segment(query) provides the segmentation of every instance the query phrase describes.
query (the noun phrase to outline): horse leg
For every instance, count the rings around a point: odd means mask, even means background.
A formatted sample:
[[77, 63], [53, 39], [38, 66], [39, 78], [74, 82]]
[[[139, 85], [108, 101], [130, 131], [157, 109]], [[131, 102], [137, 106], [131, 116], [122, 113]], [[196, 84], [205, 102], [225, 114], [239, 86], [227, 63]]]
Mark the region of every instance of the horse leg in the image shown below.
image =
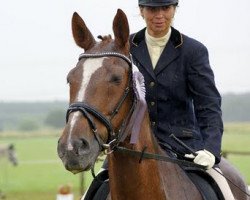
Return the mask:
[[241, 175], [238, 170], [234, 167], [224, 158], [222, 158], [220, 163], [219, 166], [225, 177], [229, 179], [231, 181], [227, 181], [230, 187], [235, 198], [235, 199], [240, 200], [249, 200], [250, 198], [245, 194], [247, 193], [249, 194], [248, 188], [246, 183]]

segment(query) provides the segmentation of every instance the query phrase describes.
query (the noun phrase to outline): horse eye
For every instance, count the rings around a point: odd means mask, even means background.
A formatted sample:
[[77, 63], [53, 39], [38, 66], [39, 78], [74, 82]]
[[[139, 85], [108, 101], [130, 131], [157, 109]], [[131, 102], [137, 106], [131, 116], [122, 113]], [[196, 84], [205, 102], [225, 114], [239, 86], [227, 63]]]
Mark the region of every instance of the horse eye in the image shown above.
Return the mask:
[[112, 75], [110, 79], [110, 82], [118, 85], [121, 83], [122, 77], [117, 75]]

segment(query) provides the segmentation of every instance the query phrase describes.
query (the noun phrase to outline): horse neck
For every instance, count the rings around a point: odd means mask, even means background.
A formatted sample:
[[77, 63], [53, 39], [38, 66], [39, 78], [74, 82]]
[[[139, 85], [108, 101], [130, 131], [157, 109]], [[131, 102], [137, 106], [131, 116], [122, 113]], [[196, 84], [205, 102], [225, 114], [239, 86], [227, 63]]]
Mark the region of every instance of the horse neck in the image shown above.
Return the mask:
[[[156, 184], [160, 184], [161, 180], [158, 163], [154, 160], [143, 160], [139, 164], [139, 157], [134, 157], [129, 155], [125, 153], [114, 152], [108, 156], [109, 168], [110, 189], [111, 189], [112, 200], [115, 200], [119, 198], [119, 200], [126, 199], [159, 199], [157, 200], [165, 199], [164, 190], [162, 187], [155, 187]], [[131, 145], [127, 140], [122, 144], [122, 146], [139, 151], [141, 151], [145, 146], [147, 152], [155, 153], [159, 153], [159, 148], [156, 141], [151, 133], [151, 129], [149, 123], [149, 117], [147, 113], [143, 120], [138, 141], [135, 145]], [[130, 191], [136, 191], [136, 194], [132, 192]], [[147, 177], [150, 176], [150, 179]], [[145, 196], [145, 198], [142, 197]]]
[[[162, 162], [152, 159], [145, 159], [139, 162], [140, 158], [138, 157], [134, 157], [125, 153], [118, 152], [114, 152], [108, 155], [109, 171], [110, 188], [112, 200], [136, 200], [140, 199], [147, 200], [155, 199], [160, 200], [183, 199], [181, 200], [191, 199], [195, 200], [202, 199], [199, 192], [179, 166], [170, 162]], [[122, 146], [139, 151], [142, 151], [146, 147], [146, 152], [157, 154], [166, 155], [166, 154], [159, 146], [151, 130], [148, 112], [143, 119], [138, 142], [134, 145], [129, 144], [129, 140], [126, 140]]]

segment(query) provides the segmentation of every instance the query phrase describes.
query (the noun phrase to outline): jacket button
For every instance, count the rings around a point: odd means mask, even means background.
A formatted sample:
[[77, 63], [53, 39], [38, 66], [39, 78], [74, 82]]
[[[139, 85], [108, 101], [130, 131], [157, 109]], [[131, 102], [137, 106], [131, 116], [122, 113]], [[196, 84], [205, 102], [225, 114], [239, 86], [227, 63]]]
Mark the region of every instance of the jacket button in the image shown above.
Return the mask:
[[150, 87], [154, 87], [155, 86], [155, 82], [150, 82]]
[[155, 105], [155, 102], [152, 101], [151, 103], [150, 101], [150, 105], [153, 106]]
[[151, 124], [153, 126], [157, 125], [156, 124], [156, 122], [152, 121]]

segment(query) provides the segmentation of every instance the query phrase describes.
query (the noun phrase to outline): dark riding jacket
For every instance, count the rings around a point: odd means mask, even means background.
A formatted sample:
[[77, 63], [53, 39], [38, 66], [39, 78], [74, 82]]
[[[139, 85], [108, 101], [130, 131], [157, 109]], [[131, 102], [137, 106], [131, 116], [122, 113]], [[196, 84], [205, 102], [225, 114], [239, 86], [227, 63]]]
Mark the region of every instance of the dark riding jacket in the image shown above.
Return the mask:
[[156, 65], [155, 69], [153, 69], [147, 46], [145, 40], [145, 27], [144, 29], [130, 36], [130, 51], [132, 55], [134, 64], [137, 66], [144, 76], [146, 89], [146, 97], [152, 128], [157, 139], [164, 143], [170, 145], [176, 150], [183, 153], [190, 153], [168, 136], [172, 133], [190, 147], [196, 151], [206, 149], [215, 155], [217, 164], [220, 160], [221, 142], [223, 131], [223, 126], [221, 110], [221, 97], [215, 85], [214, 79], [214, 75], [209, 63], [209, 58], [207, 48], [199, 42], [182, 34], [173, 27], [169, 41], [163, 51]]

